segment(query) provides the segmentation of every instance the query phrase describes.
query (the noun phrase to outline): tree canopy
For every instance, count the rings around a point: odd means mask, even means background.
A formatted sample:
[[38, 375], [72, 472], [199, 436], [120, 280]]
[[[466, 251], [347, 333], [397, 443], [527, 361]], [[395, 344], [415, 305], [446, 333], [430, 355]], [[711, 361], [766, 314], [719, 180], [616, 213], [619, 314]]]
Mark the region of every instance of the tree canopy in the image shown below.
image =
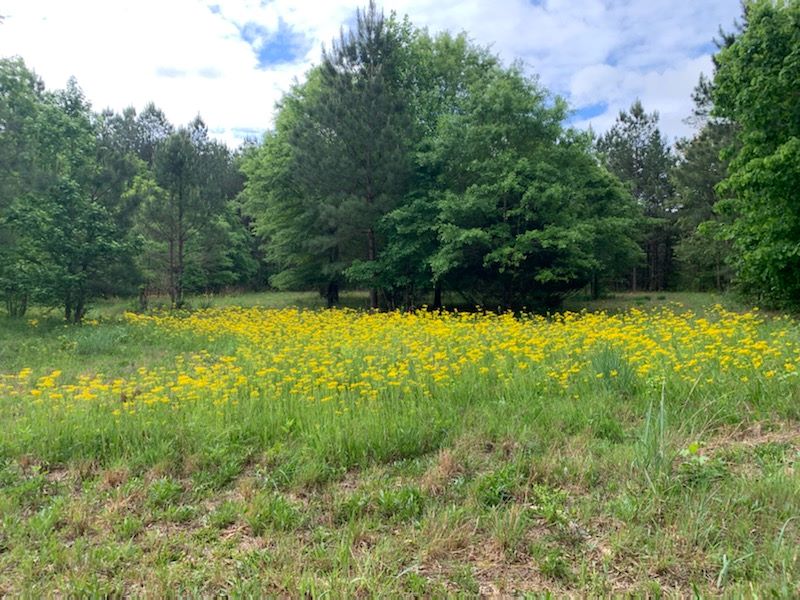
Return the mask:
[[607, 290], [736, 289], [771, 306], [800, 306], [800, 209], [796, 200], [800, 173], [800, 0], [750, 0], [744, 3], [742, 21], [732, 33], [720, 32], [712, 77], [702, 76], [694, 94], [693, 136], [673, 143], [662, 134], [658, 113], [635, 100], [600, 137], [570, 127], [570, 107], [520, 64], [507, 64], [464, 34], [432, 33], [392, 14], [386, 17], [373, 1], [322, 52], [319, 62], [278, 101], [274, 125], [262, 139], [234, 151], [214, 139], [200, 115], [188, 124], [175, 126], [155, 104], [95, 112], [74, 79], [61, 90], [51, 90], [20, 58], [0, 58], [0, 293], [8, 314], [22, 317], [32, 304], [61, 308], [67, 320], [79, 322], [97, 297], [138, 295], [142, 309], [152, 296], [165, 295], [171, 307], [185, 307], [187, 294], [235, 288], [317, 289], [335, 307], [343, 288], [368, 290], [371, 309], [453, 305], [547, 310], [581, 289], [595, 297]]
[[800, 206], [797, 201], [800, 182], [800, 30], [800, 2], [756, 0], [744, 5], [744, 17], [739, 31], [729, 37], [728, 42], [716, 55], [712, 94], [714, 116], [737, 125], [737, 146], [733, 148], [728, 177], [721, 183], [721, 190], [726, 196], [718, 208], [731, 217], [722, 232], [734, 247], [733, 263], [737, 281], [745, 292], [776, 306], [800, 306]]
[[93, 112], [74, 78], [64, 90], [47, 91], [43, 83], [20, 59], [0, 59], [0, 233], [0, 292], [10, 315], [22, 316], [32, 302], [62, 307], [66, 320], [81, 322], [91, 301], [101, 296], [130, 294], [149, 287], [168, 291], [175, 307], [182, 303], [184, 289], [207, 290], [250, 280], [257, 265], [247, 257], [254, 252], [253, 237], [234, 201], [242, 186], [236, 157], [224, 146], [208, 139], [205, 126], [200, 119], [176, 131], [158, 108], [149, 104], [139, 116], [132, 107], [117, 115], [111, 111]]
[[304, 283], [326, 287], [330, 304], [336, 300], [335, 288], [344, 283], [372, 288], [371, 306], [411, 306], [426, 300], [427, 294], [445, 287], [469, 302], [499, 306], [544, 306], [556, 304], [566, 293], [620, 274], [638, 258], [631, 232], [638, 211], [629, 193], [595, 160], [588, 138], [562, 126], [567, 111], [564, 101], [551, 95], [517, 66], [504, 67], [495, 57], [460, 36], [432, 35], [394, 18], [384, 19], [372, 4], [359, 18], [355, 31], [334, 42], [318, 68], [281, 101], [275, 130], [245, 162], [247, 206], [277, 266], [272, 284], [289, 287]]

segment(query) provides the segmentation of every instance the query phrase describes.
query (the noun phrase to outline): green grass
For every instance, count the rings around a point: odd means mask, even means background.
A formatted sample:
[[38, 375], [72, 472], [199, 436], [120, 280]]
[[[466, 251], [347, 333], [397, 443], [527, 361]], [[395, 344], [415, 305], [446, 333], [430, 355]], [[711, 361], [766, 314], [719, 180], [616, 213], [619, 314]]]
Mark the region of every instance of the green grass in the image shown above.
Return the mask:
[[[563, 309], [576, 311], [584, 309], [590, 310], [623, 311], [633, 307], [645, 309], [680, 305], [686, 309], [700, 312], [710, 305], [718, 303], [731, 310], [744, 310], [750, 308], [734, 296], [729, 294], [690, 292], [611, 292], [594, 301], [581, 292], [567, 297], [564, 302]], [[320, 309], [325, 307], [325, 299], [316, 292], [281, 292], [270, 291], [233, 294], [208, 294], [187, 296], [186, 303], [190, 309], [233, 306], [275, 308], [298, 307], [308, 309]], [[110, 298], [97, 300], [89, 311], [88, 318], [100, 318], [109, 319], [119, 317], [126, 311], [139, 311], [139, 303], [134, 299]], [[343, 291], [341, 295], [341, 306], [356, 309], [367, 309], [369, 305], [368, 293], [364, 291]], [[169, 296], [154, 296], [149, 299], [149, 308], [157, 310], [169, 308]], [[58, 318], [58, 310], [32, 308], [29, 318]], [[464, 305], [464, 300], [456, 294], [446, 294], [444, 300], [447, 305], [470, 309], [474, 307]]]
[[[99, 421], [67, 435], [60, 429], [47, 439], [39, 429], [24, 433], [13, 401], [0, 398], [0, 427], [15, 434], [0, 441], [0, 596], [195, 596], [424, 597], [506, 595], [797, 597], [800, 592], [800, 392], [774, 387], [768, 395], [743, 385], [701, 393], [687, 388], [638, 386], [617, 355], [602, 353], [592, 356], [593, 368], [607, 376], [576, 397], [542, 393], [523, 381], [501, 392], [457, 383], [436, 403], [410, 399], [365, 419], [337, 419], [325, 411], [281, 404], [269, 415], [249, 413], [247, 405], [222, 425], [200, 410], [195, 417], [119, 432]], [[35, 327], [14, 320], [0, 320], [0, 372], [60, 368], [66, 377], [98, 373], [126, 375], [205, 347], [213, 356], [230, 352], [231, 339], [204, 341], [187, 336], [165, 336], [118, 321], [124, 302], [96, 307], [99, 326], [69, 327], [42, 315]], [[319, 306], [311, 295], [253, 295], [208, 300], [215, 305]], [[677, 299], [697, 311], [718, 298], [696, 295], [652, 297], [643, 308]], [[609, 311], [640, 304], [628, 296], [591, 304]]]
[[[233, 306], [275, 308], [298, 307], [308, 309], [318, 309], [325, 308], [326, 300], [316, 292], [283, 292], [269, 291], [267, 292], [251, 292], [235, 294], [211, 294], [189, 295], [186, 299], [186, 306], [190, 309]], [[126, 311], [136, 311], [140, 309], [138, 301], [129, 299], [112, 298], [97, 301], [90, 310], [89, 317], [111, 318], [120, 316]], [[366, 309], [370, 306], [368, 293], [363, 291], [343, 291], [340, 295], [340, 306], [358, 309]], [[168, 309], [170, 300], [168, 296], [153, 296], [148, 299], [148, 309], [153, 310]]]
[[594, 301], [585, 295], [577, 294], [566, 298], [564, 305], [564, 310], [602, 310], [612, 312], [624, 311], [630, 308], [647, 309], [659, 308], [663, 306], [675, 307], [679, 305], [682, 310], [691, 310], [697, 312], [703, 312], [709, 305], [720, 304], [729, 310], [738, 311], [745, 310], [753, 307], [745, 305], [741, 300], [730, 294], [705, 293], [697, 292], [614, 292], [606, 295]]

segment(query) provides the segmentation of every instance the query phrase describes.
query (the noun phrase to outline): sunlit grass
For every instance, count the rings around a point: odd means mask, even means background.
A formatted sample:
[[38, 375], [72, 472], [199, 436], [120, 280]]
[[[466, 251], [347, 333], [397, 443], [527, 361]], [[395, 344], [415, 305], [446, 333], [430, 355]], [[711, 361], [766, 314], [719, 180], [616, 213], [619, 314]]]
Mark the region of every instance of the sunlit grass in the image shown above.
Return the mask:
[[[797, 421], [800, 416], [800, 328], [796, 320], [713, 306], [701, 311], [672, 303], [646, 310], [565, 313], [553, 316], [418, 311], [374, 314], [345, 309], [329, 311], [276, 307], [252, 298], [181, 313], [120, 314], [68, 328], [47, 317], [3, 324], [0, 375], [0, 460], [4, 466], [0, 483], [0, 568], [11, 574], [4, 592], [63, 589], [115, 593], [180, 589], [188, 593], [245, 592], [260, 581], [278, 594], [299, 592], [439, 594], [446, 591], [505, 590], [673, 591], [743, 589], [752, 582], [779, 593], [791, 590], [797, 569], [798, 522]], [[233, 566], [221, 558], [227, 552], [253, 561], [264, 540], [277, 540], [267, 567], [238, 574], [242, 587], [230, 586]], [[47, 548], [69, 538], [101, 553], [84, 569]], [[24, 566], [34, 559], [56, 563], [44, 589]], [[167, 550], [153, 541], [168, 528], [179, 549]], [[220, 553], [203, 566], [188, 559], [193, 552]], [[224, 550], [222, 530], [249, 548]], [[481, 574], [475, 565], [490, 563], [497, 573]], [[100, 580], [88, 575], [111, 561]], [[653, 585], [640, 572], [661, 572]], [[739, 443], [736, 432], [752, 432]]]

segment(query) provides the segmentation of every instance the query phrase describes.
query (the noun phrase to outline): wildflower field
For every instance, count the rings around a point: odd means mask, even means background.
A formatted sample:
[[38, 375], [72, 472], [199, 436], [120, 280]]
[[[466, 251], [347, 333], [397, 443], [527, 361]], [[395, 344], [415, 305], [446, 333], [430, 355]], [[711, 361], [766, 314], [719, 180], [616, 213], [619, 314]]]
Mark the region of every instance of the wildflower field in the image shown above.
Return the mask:
[[718, 305], [694, 311], [674, 303], [619, 312], [574, 312], [547, 316], [450, 312], [377, 313], [226, 306], [179, 313], [127, 314], [70, 328], [47, 318], [0, 323], [0, 594], [129, 595], [427, 596], [512, 594], [773, 595], [790, 598], [800, 592], [800, 323], [790, 317], [727, 310]]

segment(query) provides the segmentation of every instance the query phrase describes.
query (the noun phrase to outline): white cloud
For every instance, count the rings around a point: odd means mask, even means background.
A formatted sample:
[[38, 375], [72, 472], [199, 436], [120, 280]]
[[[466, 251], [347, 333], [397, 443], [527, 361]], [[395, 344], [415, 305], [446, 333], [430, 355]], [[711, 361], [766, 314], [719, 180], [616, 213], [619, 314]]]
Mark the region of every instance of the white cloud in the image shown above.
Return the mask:
[[[328, 44], [363, 2], [296, 0], [114, 0], [6, 0], [0, 10], [7, 17], [0, 27], [0, 56], [19, 55], [44, 78], [49, 87], [61, 87], [74, 74], [96, 109], [139, 107], [153, 100], [176, 123], [186, 123], [199, 112], [221, 139], [235, 144], [238, 130], [260, 130], [271, 126], [275, 102], [319, 57], [321, 44]], [[690, 93], [701, 71], [710, 71], [708, 47], [720, 24], [728, 27], [740, 10], [737, 0], [703, 0], [697, 3], [666, 0], [425, 0], [386, 0], [383, 8], [409, 15], [414, 24], [436, 30], [467, 31], [475, 42], [490, 46], [506, 61], [521, 60], [552, 90], [567, 97], [575, 108], [607, 104], [605, 113], [580, 123], [602, 131], [638, 96], [647, 109], [660, 111], [663, 130], [672, 137], [689, 133], [682, 120], [691, 112]], [[253, 48], [241, 37], [239, 27], [251, 22], [275, 33], [282, 21], [310, 42], [307, 53], [293, 62], [260, 69]]]
[[690, 95], [696, 85], [699, 73], [711, 71], [711, 60], [707, 55], [692, 59], [688, 59], [663, 70], [653, 70], [642, 73], [634, 72], [621, 67], [602, 64], [589, 66], [576, 73], [571, 82], [570, 97], [577, 105], [591, 105], [597, 102], [608, 103], [608, 109], [598, 116], [573, 123], [578, 127], [591, 127], [598, 132], [604, 131], [612, 125], [620, 109], [627, 108], [633, 99], [639, 98], [648, 112], [655, 110], [659, 112], [662, 131], [672, 138], [690, 134], [691, 127], [684, 122], [690, 114], [692, 107]]

